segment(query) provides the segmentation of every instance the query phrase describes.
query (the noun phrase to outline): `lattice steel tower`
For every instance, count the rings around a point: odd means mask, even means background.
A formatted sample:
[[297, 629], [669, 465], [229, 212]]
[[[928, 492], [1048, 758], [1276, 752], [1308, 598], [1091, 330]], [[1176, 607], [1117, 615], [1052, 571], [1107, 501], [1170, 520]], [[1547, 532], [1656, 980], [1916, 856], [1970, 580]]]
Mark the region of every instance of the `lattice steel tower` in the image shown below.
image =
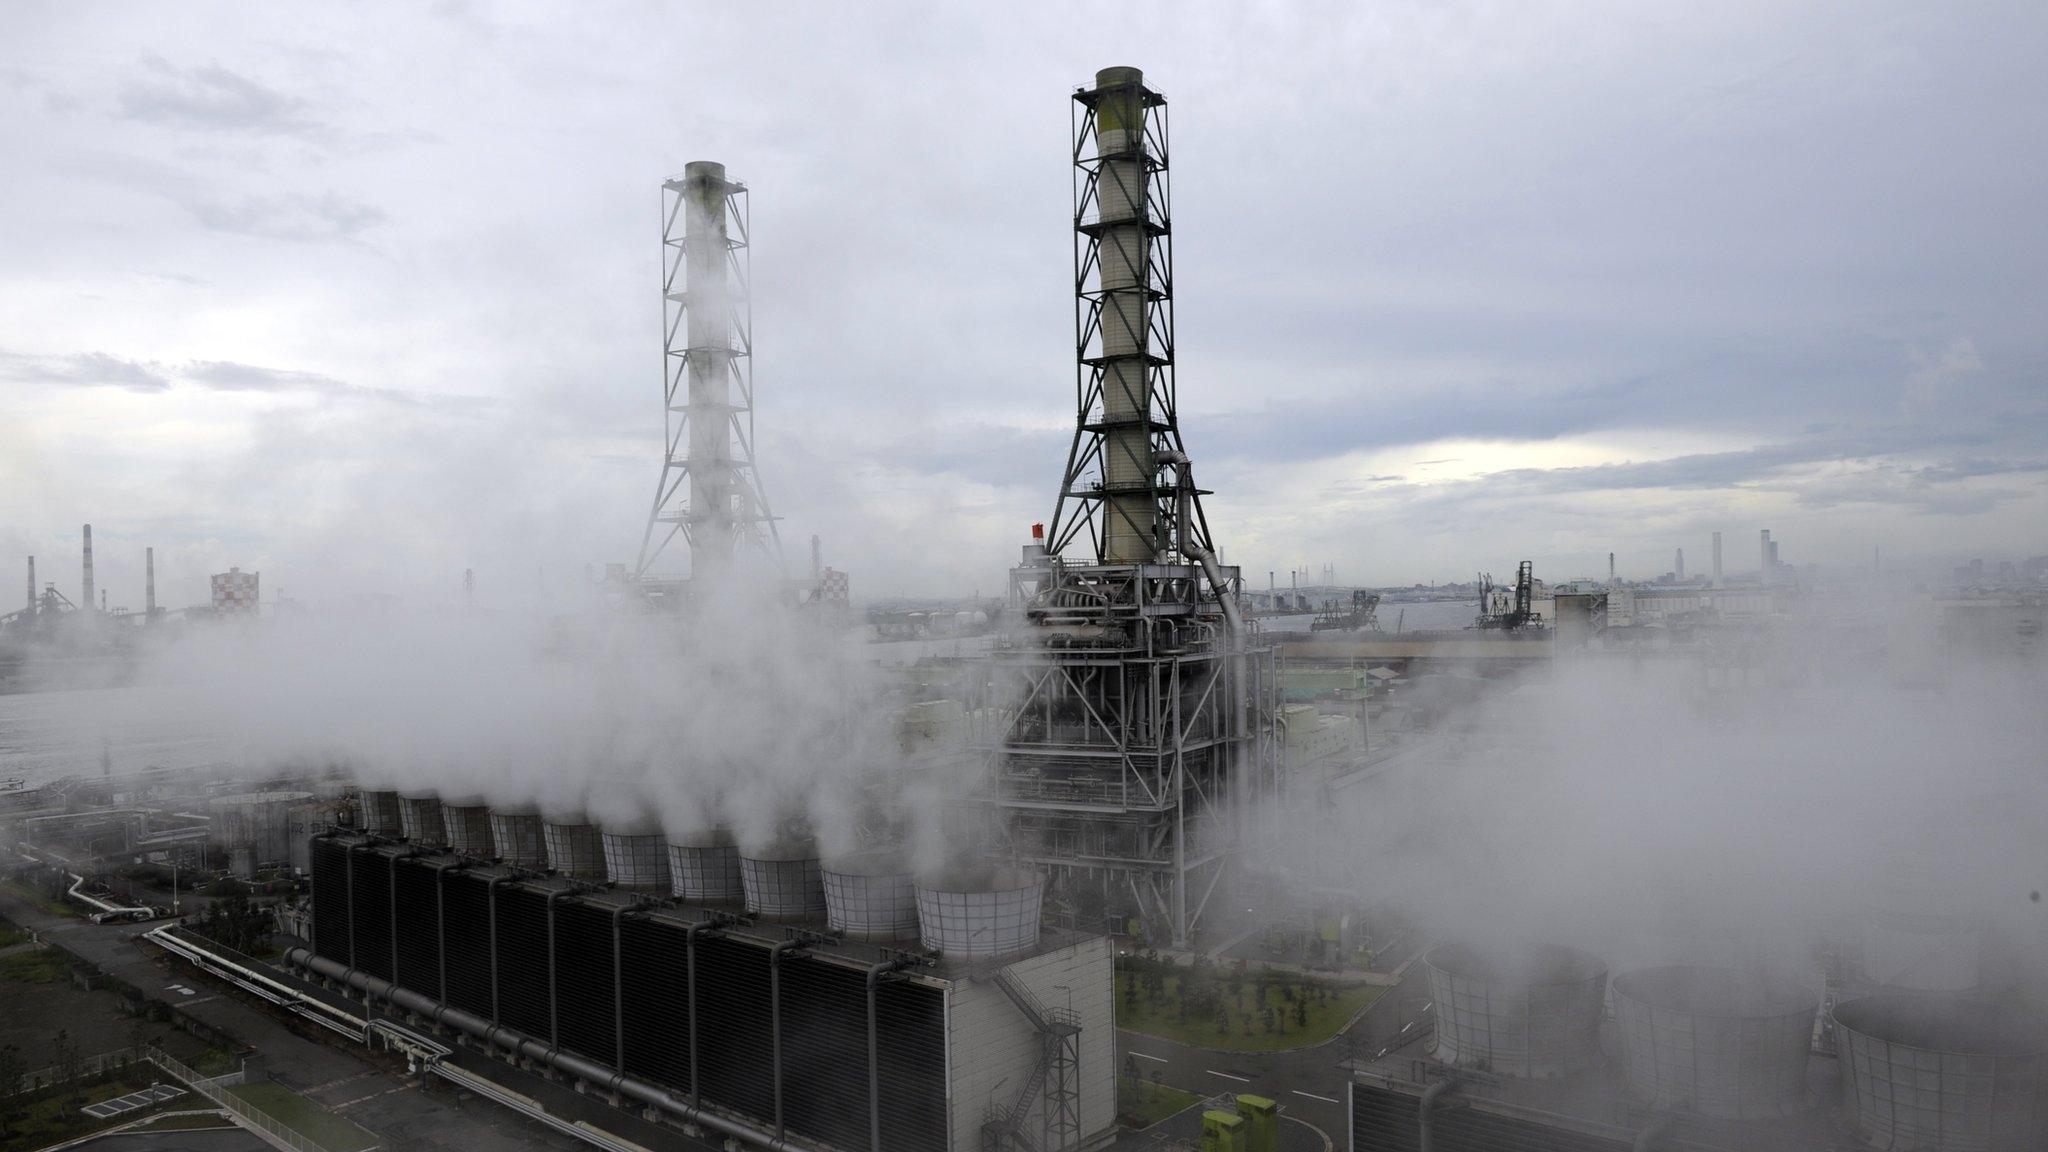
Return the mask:
[[782, 571], [780, 538], [755, 465], [750, 280], [750, 215], [746, 186], [727, 180], [723, 164], [699, 160], [662, 184], [665, 442], [664, 462], [635, 571], [642, 578], [679, 532], [688, 544], [692, 581], [714, 579], [729, 568], [742, 541], [758, 549]]
[[1158, 934], [1185, 945], [1243, 845], [1249, 804], [1274, 781], [1271, 653], [1256, 646], [1238, 610], [1240, 576], [1215, 556], [1177, 424], [1166, 100], [1134, 68], [1110, 68], [1074, 97], [1073, 141], [1077, 383], [1077, 426], [1047, 540], [1027, 546], [1010, 584], [1018, 618], [995, 647], [995, 820], [1009, 854], [1047, 869], [1056, 895], [1083, 917], [1140, 915]]

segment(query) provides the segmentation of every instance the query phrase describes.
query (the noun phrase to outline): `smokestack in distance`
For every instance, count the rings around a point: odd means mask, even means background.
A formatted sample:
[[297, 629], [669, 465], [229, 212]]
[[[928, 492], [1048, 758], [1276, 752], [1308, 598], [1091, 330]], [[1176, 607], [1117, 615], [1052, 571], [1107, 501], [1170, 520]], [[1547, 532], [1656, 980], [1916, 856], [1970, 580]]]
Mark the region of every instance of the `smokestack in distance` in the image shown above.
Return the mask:
[[95, 583], [91, 524], [83, 525], [83, 596], [80, 607], [88, 612], [95, 607]]
[[1759, 577], [1761, 585], [1769, 586], [1772, 582], [1772, 575], [1773, 547], [1770, 537], [1770, 530], [1762, 529], [1760, 535], [1760, 570]]
[[1615, 554], [1611, 551], [1608, 555], [1609, 567], [1608, 584], [1613, 585], [1616, 581], [1616, 573]]
[[1675, 577], [1677, 581], [1683, 582], [1686, 576], [1684, 551], [1681, 547], [1676, 550], [1675, 563]]
[[1712, 534], [1712, 585], [1717, 588], [1722, 584], [1723, 576], [1722, 551], [1722, 534], [1717, 531]]
[[35, 566], [35, 557], [31, 554], [27, 559], [27, 610], [32, 617], [38, 607]]

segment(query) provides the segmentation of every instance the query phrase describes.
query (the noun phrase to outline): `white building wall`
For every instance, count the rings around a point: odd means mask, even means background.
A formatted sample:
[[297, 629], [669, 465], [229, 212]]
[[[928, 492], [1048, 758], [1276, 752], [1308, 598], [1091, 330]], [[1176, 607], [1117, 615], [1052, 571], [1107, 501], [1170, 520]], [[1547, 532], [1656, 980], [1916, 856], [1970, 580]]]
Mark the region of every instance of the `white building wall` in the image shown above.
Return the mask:
[[[992, 1104], [1008, 1107], [1027, 1084], [1039, 1058], [1041, 1043], [1037, 1031], [994, 980], [994, 965], [981, 976], [954, 981], [949, 992], [948, 1013], [950, 1146], [958, 1152], [980, 1149], [980, 1131]], [[1098, 1147], [1114, 1135], [1115, 1111], [1114, 967], [1112, 942], [1103, 936], [1013, 962], [1008, 969], [1049, 1009], [1067, 1010], [1071, 988], [1071, 1008], [1082, 1025], [1077, 1076], [1083, 1147]], [[1026, 1122], [1034, 1139], [1043, 1124], [1042, 1093]]]

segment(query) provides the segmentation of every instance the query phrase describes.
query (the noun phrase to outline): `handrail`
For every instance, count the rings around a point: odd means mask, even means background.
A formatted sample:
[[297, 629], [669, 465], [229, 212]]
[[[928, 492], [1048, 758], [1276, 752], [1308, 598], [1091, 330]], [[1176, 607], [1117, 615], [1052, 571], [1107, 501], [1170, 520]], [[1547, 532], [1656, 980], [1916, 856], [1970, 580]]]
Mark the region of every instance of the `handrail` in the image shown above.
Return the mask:
[[[325, 1146], [231, 1093], [222, 1090], [210, 1080], [163, 1051], [150, 1046], [144, 1049], [146, 1058], [234, 1116], [266, 1142], [287, 1152], [331, 1152]], [[377, 1144], [359, 1152], [377, 1152]]]

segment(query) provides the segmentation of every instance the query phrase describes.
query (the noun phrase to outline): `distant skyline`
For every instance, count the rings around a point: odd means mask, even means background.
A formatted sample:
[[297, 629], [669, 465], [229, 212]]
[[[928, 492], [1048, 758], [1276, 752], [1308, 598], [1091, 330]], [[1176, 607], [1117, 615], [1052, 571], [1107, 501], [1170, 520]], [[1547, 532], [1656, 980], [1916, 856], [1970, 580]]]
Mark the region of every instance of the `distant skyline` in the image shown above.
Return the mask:
[[1254, 587], [1298, 564], [1374, 585], [1461, 581], [1532, 558], [1544, 579], [1666, 572], [1678, 547], [1701, 574], [1720, 530], [1730, 573], [1755, 570], [1756, 531], [1770, 527], [1788, 563], [1840, 568], [2009, 559], [2048, 553], [2048, 223], [2046, 10], [2036, 4], [1341, 6], [1044, 5], [1022, 10], [793, 5], [764, 10], [658, 4], [275, 7], [29, 3], [0, 10], [0, 222], [0, 588], [22, 588], [22, 556], [75, 596], [80, 523], [93, 522], [99, 583], [139, 610], [143, 546], [154, 545], [163, 604], [202, 602], [209, 571], [262, 570], [266, 592], [320, 601], [371, 591], [453, 601], [474, 568], [480, 604], [514, 604], [634, 557], [660, 462], [659, 181], [693, 159], [717, 159], [752, 186], [760, 464], [795, 569], [815, 531], [859, 595], [996, 593], [1032, 522], [1049, 518], [1071, 429], [1073, 380], [1067, 94], [1105, 65], [1136, 64], [1171, 102], [1181, 418], [1218, 541]]

